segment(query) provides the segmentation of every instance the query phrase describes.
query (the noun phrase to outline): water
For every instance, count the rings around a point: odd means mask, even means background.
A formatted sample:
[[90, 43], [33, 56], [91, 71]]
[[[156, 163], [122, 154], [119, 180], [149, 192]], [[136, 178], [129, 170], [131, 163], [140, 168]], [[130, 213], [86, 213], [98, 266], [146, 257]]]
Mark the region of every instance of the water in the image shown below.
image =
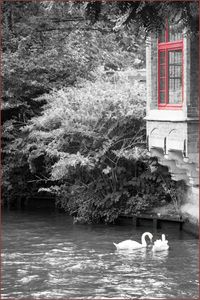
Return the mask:
[[[143, 299], [190, 298], [199, 299], [198, 294], [198, 240], [189, 235], [176, 230], [164, 231], [171, 247], [169, 251], [153, 254], [150, 248], [129, 252], [117, 252], [112, 242], [119, 242], [126, 239], [140, 240], [141, 234], [148, 228], [135, 229], [131, 226], [73, 225], [71, 218], [63, 214], [31, 212], [9, 212], [3, 214], [2, 269], [2, 298], [29, 299], [43, 299], [95, 298], [122, 298]], [[147, 230], [152, 231], [152, 227]]]

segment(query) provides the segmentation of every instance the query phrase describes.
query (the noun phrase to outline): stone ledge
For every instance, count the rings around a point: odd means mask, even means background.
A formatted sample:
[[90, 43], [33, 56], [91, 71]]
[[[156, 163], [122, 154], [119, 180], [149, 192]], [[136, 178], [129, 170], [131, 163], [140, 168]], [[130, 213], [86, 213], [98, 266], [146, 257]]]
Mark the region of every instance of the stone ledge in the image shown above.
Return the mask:
[[144, 120], [151, 121], [171, 122], [195, 122], [193, 123], [199, 122], [199, 119], [197, 117], [193, 118], [194, 117], [187, 117], [184, 112], [185, 111], [173, 110], [161, 110], [155, 109], [157, 110], [150, 110], [147, 115], [148, 116], [144, 117]]

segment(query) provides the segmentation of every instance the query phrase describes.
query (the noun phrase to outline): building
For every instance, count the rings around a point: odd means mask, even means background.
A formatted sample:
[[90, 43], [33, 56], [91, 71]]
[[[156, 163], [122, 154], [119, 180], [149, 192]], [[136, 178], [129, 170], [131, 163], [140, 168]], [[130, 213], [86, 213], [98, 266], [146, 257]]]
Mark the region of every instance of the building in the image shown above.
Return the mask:
[[159, 164], [167, 166], [174, 180], [184, 180], [188, 186], [188, 192], [186, 201], [181, 205], [181, 211], [189, 216], [189, 219], [193, 222], [198, 222], [199, 208], [199, 134], [198, 130], [199, 122], [199, 109], [198, 105], [199, 99], [199, 92], [198, 88], [199, 82], [199, 42], [197, 34], [192, 33], [182, 26], [182, 22], [173, 22], [167, 21], [165, 29], [161, 32], [159, 36], [152, 34], [148, 40], [146, 50], [147, 72], [147, 111], [146, 115], [147, 129], [147, 138], [149, 151], [152, 157], [157, 157]]

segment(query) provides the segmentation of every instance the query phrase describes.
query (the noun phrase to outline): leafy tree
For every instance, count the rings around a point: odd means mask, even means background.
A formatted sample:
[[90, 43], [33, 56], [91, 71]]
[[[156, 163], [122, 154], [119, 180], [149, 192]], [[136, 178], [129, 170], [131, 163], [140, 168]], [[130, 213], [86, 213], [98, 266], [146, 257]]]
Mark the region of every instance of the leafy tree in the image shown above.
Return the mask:
[[[97, 66], [102, 66], [107, 63], [113, 63], [123, 67], [127, 65], [133, 64], [136, 54], [128, 54], [127, 49], [130, 42], [126, 41], [126, 46], [120, 44], [121, 38], [104, 26], [99, 26], [92, 28], [84, 19], [84, 12], [80, 5], [72, 5], [69, 3], [57, 3], [15, 2], [5, 1], [2, 3], [3, 15], [3, 26], [4, 30], [3, 43], [3, 114], [2, 118], [3, 126], [3, 131], [2, 138], [3, 142], [4, 188], [4, 198], [11, 198], [15, 201], [22, 189], [18, 190], [18, 182], [23, 182], [25, 191], [21, 194], [29, 193], [30, 189], [30, 184], [27, 185], [25, 178], [32, 183], [33, 190], [33, 194], [37, 192], [38, 185], [33, 183], [34, 179], [28, 167], [28, 154], [22, 156], [22, 149], [28, 147], [25, 133], [21, 132], [20, 128], [26, 125], [29, 120], [36, 115], [40, 115], [42, 106], [46, 103], [45, 96], [38, 101], [38, 96], [51, 92], [53, 89], [73, 86], [82, 78], [89, 79], [94, 81], [95, 77], [92, 73]], [[141, 42], [138, 43], [137, 50]], [[21, 174], [26, 174], [24, 178]], [[144, 58], [144, 50], [142, 56]]]
[[[41, 176], [41, 164], [49, 163], [45, 168], [45, 176], [49, 179], [48, 184], [43, 186], [40, 190], [55, 194], [57, 205], [67, 211], [75, 217], [75, 221], [91, 223], [96, 222], [114, 222], [121, 213], [128, 215], [146, 210], [167, 201], [165, 190], [158, 173], [152, 175], [148, 166], [148, 158], [145, 147], [145, 124], [143, 119], [145, 106], [145, 85], [137, 80], [133, 83], [127, 80], [124, 72], [120, 71], [114, 75], [114, 80], [99, 69], [94, 82], [84, 80], [74, 87], [54, 91], [50, 94], [43, 95], [40, 100], [44, 98], [47, 103], [44, 107], [43, 113], [39, 116], [32, 118], [28, 125], [23, 128], [23, 132], [28, 133], [26, 145], [32, 149], [24, 147], [24, 153], [28, 152], [30, 168], [37, 177]], [[170, 183], [170, 175], [166, 172], [164, 181]]]
[[[145, 108], [145, 94], [144, 83], [138, 81], [132, 69], [144, 67], [145, 53], [144, 43], [145, 35], [151, 29], [160, 28], [162, 7], [167, 15], [168, 5], [142, 2], [89, 3], [55, 2], [16, 2], [6, 1], [2, 2], [4, 31], [3, 40], [3, 130], [4, 198], [15, 202], [17, 198], [30, 198], [39, 191], [53, 192], [56, 196], [57, 204], [75, 216], [87, 222], [101, 221], [113, 222], [121, 212], [130, 213], [145, 210], [158, 202], [159, 197], [165, 198], [164, 188], [160, 188], [158, 176], [149, 174], [146, 178], [148, 171], [148, 159], [145, 148], [145, 123], [143, 119]], [[185, 3], [181, 8], [187, 16], [189, 12]], [[175, 12], [179, 11], [179, 5], [174, 4]], [[155, 186], [154, 190], [149, 189], [153, 181]], [[139, 27], [143, 30], [137, 35]], [[151, 23], [152, 17], [156, 20]], [[91, 23], [87, 16], [91, 17]], [[187, 7], [193, 8], [192, 4]]]
[[166, 18], [170, 17], [174, 19], [178, 16], [183, 22], [183, 26], [187, 26], [190, 30], [194, 31], [198, 31], [199, 16], [198, 11], [198, 1], [162, 1], [158, 2], [146, 1], [121, 1], [111, 2], [107, 3], [103, 1], [92, 1], [87, 4], [86, 9], [86, 15], [88, 16], [92, 23], [98, 22], [100, 20], [108, 21], [112, 23], [114, 28], [117, 29], [126, 26], [130, 27], [134, 25], [135, 32], [141, 32], [141, 28], [145, 30], [147, 34], [153, 31], [158, 33], [165, 25]]

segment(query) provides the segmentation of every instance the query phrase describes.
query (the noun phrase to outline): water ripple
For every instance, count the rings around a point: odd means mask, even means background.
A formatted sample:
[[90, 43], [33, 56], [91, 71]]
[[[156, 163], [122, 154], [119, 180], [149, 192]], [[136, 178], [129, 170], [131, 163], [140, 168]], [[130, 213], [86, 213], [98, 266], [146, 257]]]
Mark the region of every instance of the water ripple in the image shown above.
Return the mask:
[[19, 215], [15, 212], [8, 219], [4, 218], [2, 265], [3, 272], [2, 285], [2, 296], [4, 300], [12, 298], [19, 299], [61, 299], [65, 298], [82, 299], [155, 299], [177, 298], [186, 299], [198, 298], [198, 241], [185, 235], [179, 236], [174, 230], [168, 233], [171, 248], [168, 252], [152, 253], [151, 248], [143, 249], [136, 251], [115, 251], [112, 241], [122, 240], [134, 235], [134, 239], [139, 241], [143, 231], [132, 227], [108, 226], [76, 226], [65, 216], [54, 217], [47, 215], [27, 214]]

